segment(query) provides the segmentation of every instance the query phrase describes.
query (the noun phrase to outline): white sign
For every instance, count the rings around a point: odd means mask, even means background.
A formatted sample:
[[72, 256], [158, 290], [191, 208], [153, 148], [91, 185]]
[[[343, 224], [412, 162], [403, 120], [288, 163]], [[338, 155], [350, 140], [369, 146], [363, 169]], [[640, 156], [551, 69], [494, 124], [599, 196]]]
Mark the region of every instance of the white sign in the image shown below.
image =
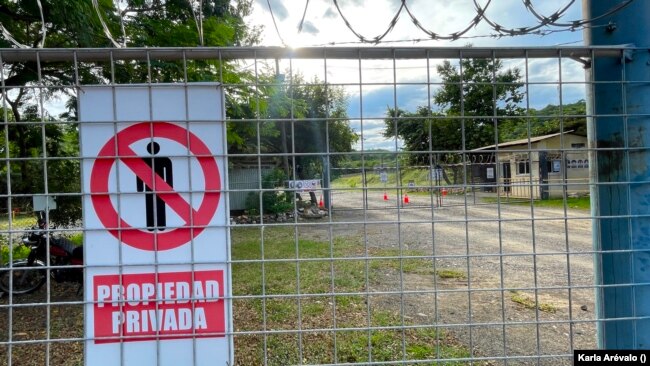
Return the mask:
[[381, 171], [379, 175], [380, 179], [380, 182], [385, 183], [389, 182], [388, 181], [388, 175], [386, 171]]
[[31, 198], [33, 198], [33, 211], [37, 212], [40, 211], [47, 211], [56, 209], [57, 207], [56, 201], [54, 196], [44, 195], [35, 195]]
[[486, 178], [489, 179], [494, 179], [494, 168], [492, 167], [487, 167], [486, 170]]
[[79, 90], [81, 138], [83, 163], [85, 282], [85, 307], [86, 365], [128, 365], [147, 366], [220, 365], [233, 364], [233, 338], [226, 335], [232, 331], [231, 284], [228, 262], [230, 246], [228, 231], [226, 184], [224, 180], [226, 161], [223, 90], [217, 83], [202, 83], [193, 85], [117, 86], [84, 86]]
[[291, 180], [286, 182], [288, 188], [297, 192], [311, 192], [317, 190], [319, 190], [321, 185], [320, 180]]

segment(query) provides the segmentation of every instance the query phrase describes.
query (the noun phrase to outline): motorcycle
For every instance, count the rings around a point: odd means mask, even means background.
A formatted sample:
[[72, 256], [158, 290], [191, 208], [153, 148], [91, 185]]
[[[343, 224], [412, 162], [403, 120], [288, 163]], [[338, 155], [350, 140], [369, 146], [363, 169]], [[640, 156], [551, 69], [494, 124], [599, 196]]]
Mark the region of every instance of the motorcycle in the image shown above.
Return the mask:
[[[0, 267], [0, 292], [18, 294], [29, 294], [39, 289], [47, 281], [48, 267], [51, 277], [58, 282], [74, 282], [79, 283], [78, 293], [82, 289], [83, 277], [83, 247], [74, 244], [66, 238], [53, 236], [48, 228], [45, 212], [37, 213], [38, 221], [38, 227], [34, 227], [22, 237], [22, 244], [30, 249], [27, 259], [14, 260], [10, 266]], [[64, 268], [67, 266], [76, 266], [72, 268]]]

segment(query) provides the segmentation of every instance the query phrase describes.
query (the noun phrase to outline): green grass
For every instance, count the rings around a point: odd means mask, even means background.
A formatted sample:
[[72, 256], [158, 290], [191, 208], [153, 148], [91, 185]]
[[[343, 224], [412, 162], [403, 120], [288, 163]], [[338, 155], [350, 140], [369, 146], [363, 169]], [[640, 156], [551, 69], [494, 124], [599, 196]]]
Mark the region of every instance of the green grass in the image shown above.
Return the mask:
[[[15, 236], [11, 246], [9, 245], [8, 234], [0, 234], [0, 265], [4, 265], [8, 263], [10, 259], [10, 251], [11, 253], [11, 259], [17, 260], [26, 258], [29, 253], [29, 248], [23, 246], [20, 237]], [[12, 217], [11, 224], [11, 230], [15, 231], [19, 231], [26, 228], [29, 228], [36, 225], [36, 217], [32, 214], [19, 214]], [[8, 215], [0, 216], [0, 231], [9, 230], [10, 228]]]
[[[365, 295], [345, 295], [345, 293], [364, 293], [367, 286], [384, 277], [386, 272], [402, 269], [406, 273], [433, 274], [432, 260], [416, 258], [399, 260], [391, 257], [399, 255], [399, 251], [370, 249], [367, 254], [362, 243], [351, 238], [337, 238], [331, 247], [327, 241], [294, 240], [292, 228], [267, 228], [264, 231], [262, 248], [260, 230], [255, 228], [237, 228], [232, 230], [233, 292], [235, 296], [263, 295], [267, 298], [234, 299], [234, 324], [238, 331], [258, 331], [263, 329], [264, 318], [268, 330], [283, 330], [288, 332], [267, 335], [264, 349], [264, 336], [247, 336], [235, 337], [236, 358], [242, 364], [262, 364], [266, 356], [269, 365], [390, 361], [464, 358], [469, 356], [469, 351], [433, 325], [421, 328], [405, 329], [377, 329], [355, 330], [361, 328], [399, 327], [413, 325], [401, 319], [399, 312], [391, 310], [372, 299], [370, 312]], [[422, 254], [415, 251], [403, 251], [402, 256], [417, 256]], [[291, 331], [303, 329], [302, 338]], [[331, 329], [331, 331], [310, 332], [311, 329]], [[463, 364], [458, 362], [440, 363], [440, 365]], [[296, 262], [297, 258], [310, 260]], [[268, 260], [262, 264], [255, 260]], [[302, 344], [302, 355], [298, 352]], [[366, 254], [372, 259], [366, 260]]]
[[[399, 311], [386, 308], [391, 299], [384, 299], [383, 303], [373, 297], [369, 308], [366, 295], [349, 295], [345, 293], [363, 293], [388, 273], [401, 270], [405, 273], [428, 275], [434, 274], [431, 259], [421, 258], [393, 258], [400, 256], [424, 256], [423, 252], [365, 248], [359, 238], [336, 238], [331, 245], [328, 241], [301, 240], [295, 242], [293, 229], [285, 227], [268, 227], [263, 230], [239, 227], [232, 230], [232, 291], [234, 296], [249, 296], [233, 300], [234, 325], [237, 331], [279, 330], [284, 332], [262, 335], [239, 335], [235, 337], [236, 358], [239, 364], [263, 364], [265, 357], [268, 365], [361, 362], [406, 361], [466, 358], [470, 356], [468, 349], [434, 324], [423, 327], [407, 328], [414, 325], [401, 317]], [[436, 271], [440, 278], [461, 278], [465, 274], [446, 275], [447, 271]], [[83, 241], [83, 234], [75, 234], [69, 238], [77, 244]], [[436, 363], [440, 365], [467, 365], [457, 360]], [[297, 328], [303, 331], [300, 336], [295, 332]]]
[[[377, 271], [387, 268], [393, 270], [411, 274], [428, 275], [436, 274], [440, 279], [462, 279], [466, 278], [465, 272], [451, 269], [443, 269], [437, 268], [434, 273], [433, 260], [429, 258], [416, 258], [428, 255], [424, 251], [414, 250], [402, 250], [400, 254], [400, 249], [371, 249], [368, 254], [373, 258], [370, 262], [370, 269]], [[383, 260], [382, 257], [390, 257]], [[393, 257], [403, 257], [401, 258], [391, 258]]]
[[[566, 201], [566, 207], [571, 209], [590, 210], [590, 197], [569, 197]], [[542, 200], [533, 200], [534, 207], [547, 208], [553, 208], [564, 209], [564, 199], [560, 198], [552, 198], [554, 199]], [[530, 205], [530, 199], [518, 198], [511, 198], [501, 197], [500, 200], [501, 204]], [[481, 200], [486, 203], [497, 203], [497, 197], [485, 197]]]
[[512, 301], [522, 306], [527, 309], [531, 309], [532, 310], [537, 309], [543, 312], [552, 313], [556, 313], [557, 309], [554, 305], [546, 303], [538, 302], [536, 303], [535, 299], [528, 295], [524, 293], [517, 291], [511, 291], [511, 295], [510, 297]]
[[[567, 208], [586, 210], [590, 210], [590, 197], [569, 197], [566, 201]], [[535, 207], [540, 207], [563, 208], [564, 206], [564, 199], [550, 199], [548, 200], [538, 200], [534, 201]]]
[[466, 274], [464, 272], [456, 270], [450, 269], [440, 269], [436, 271], [436, 272], [439, 277], [443, 279], [464, 279], [466, 278]]
[[[18, 230], [32, 227], [36, 225], [37, 221], [35, 215], [32, 213], [28, 214], [18, 214], [12, 217], [12, 230]], [[9, 215], [0, 215], [0, 230], [9, 230]]]

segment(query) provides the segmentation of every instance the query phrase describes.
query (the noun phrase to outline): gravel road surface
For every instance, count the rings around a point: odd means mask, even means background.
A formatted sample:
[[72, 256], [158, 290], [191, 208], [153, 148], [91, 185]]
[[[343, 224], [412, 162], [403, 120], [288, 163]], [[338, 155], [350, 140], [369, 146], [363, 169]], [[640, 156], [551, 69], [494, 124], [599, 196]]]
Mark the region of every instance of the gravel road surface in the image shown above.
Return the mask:
[[[371, 248], [388, 248], [403, 252], [431, 255], [436, 269], [463, 273], [466, 278], [444, 278], [388, 269], [382, 279], [373, 283], [369, 291], [392, 292], [396, 294], [372, 296], [371, 306], [395, 310], [411, 323], [438, 325], [468, 347], [474, 358], [490, 358], [489, 365], [570, 365], [573, 349], [596, 348], [591, 223], [589, 211], [566, 208], [533, 208], [528, 204], [513, 204], [503, 199], [501, 203], [485, 203], [485, 197], [497, 197], [488, 193], [445, 196], [441, 207], [429, 194], [411, 193], [407, 205], [391, 191], [387, 202], [383, 198], [383, 191], [340, 190], [333, 193], [331, 225], [315, 225], [300, 232], [326, 241], [330, 236], [356, 238]], [[530, 299], [531, 307], [515, 301], [515, 297]]]

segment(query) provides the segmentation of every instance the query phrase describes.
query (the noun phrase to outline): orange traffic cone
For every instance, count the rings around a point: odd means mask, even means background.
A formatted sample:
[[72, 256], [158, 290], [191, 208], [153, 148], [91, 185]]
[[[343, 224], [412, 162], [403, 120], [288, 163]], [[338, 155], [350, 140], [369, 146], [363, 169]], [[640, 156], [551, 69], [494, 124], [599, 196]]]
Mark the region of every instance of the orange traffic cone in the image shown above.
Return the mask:
[[383, 199], [384, 201], [388, 201], [388, 197], [386, 192], [384, 192]]
[[319, 208], [323, 208], [325, 207], [324, 204], [323, 198], [324, 197], [320, 196], [319, 204]]
[[409, 204], [410, 202], [409, 198], [407, 194], [405, 194], [404, 197], [403, 201], [405, 204]]

